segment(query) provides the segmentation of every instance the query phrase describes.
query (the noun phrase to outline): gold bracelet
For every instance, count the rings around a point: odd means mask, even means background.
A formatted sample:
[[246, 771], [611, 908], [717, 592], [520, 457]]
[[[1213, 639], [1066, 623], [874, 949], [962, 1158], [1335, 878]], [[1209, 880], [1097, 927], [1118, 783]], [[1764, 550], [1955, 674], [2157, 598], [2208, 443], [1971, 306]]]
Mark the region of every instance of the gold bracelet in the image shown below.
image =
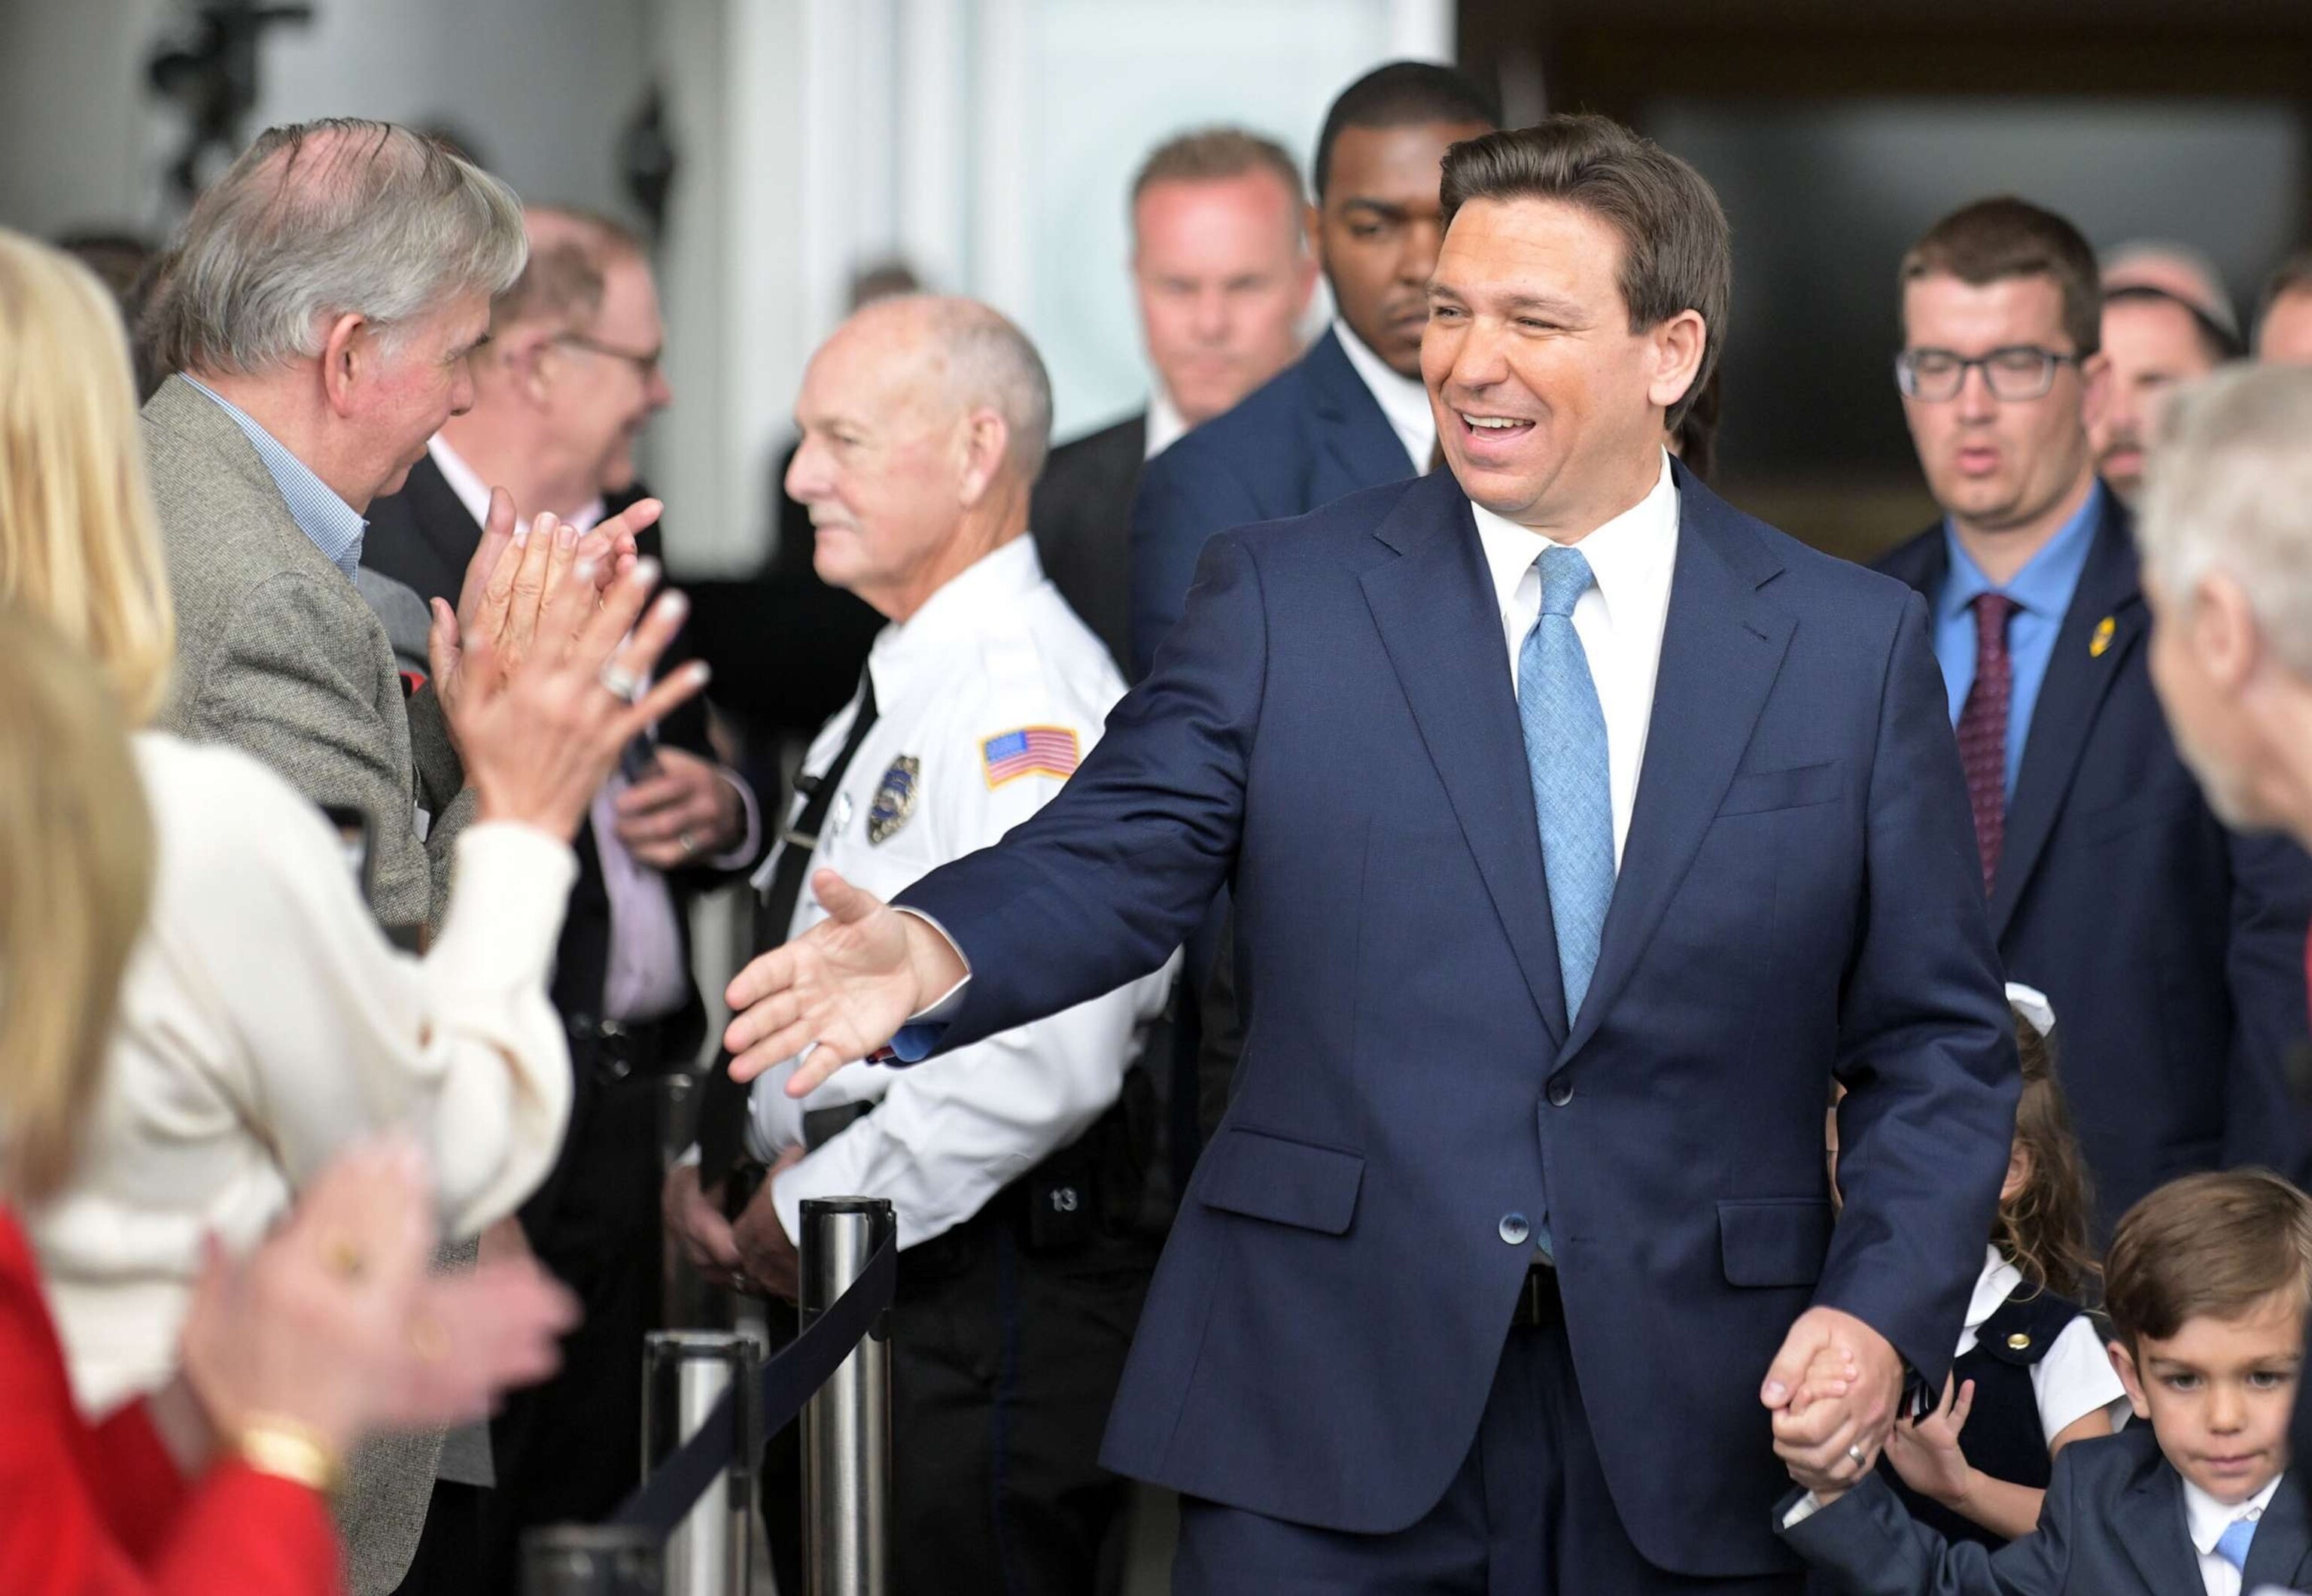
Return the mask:
[[277, 1416], [265, 1415], [251, 1417], [241, 1426], [234, 1449], [241, 1460], [254, 1470], [301, 1485], [325, 1496], [335, 1489], [342, 1472], [337, 1451], [304, 1425]]

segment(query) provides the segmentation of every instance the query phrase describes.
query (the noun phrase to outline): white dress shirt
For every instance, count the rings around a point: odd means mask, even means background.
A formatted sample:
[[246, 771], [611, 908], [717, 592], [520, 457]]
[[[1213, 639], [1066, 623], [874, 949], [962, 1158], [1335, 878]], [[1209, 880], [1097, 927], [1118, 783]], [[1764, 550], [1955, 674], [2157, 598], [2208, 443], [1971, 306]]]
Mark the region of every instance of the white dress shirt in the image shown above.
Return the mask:
[[[2127, 1396], [2093, 1321], [2083, 1313], [2067, 1324], [2041, 1359], [2030, 1366], [2030, 1377], [2044, 1437], [2050, 1444], [2069, 1426], [2099, 1409], [2106, 1410], [2115, 1430], [2132, 1413]], [[1985, 1262], [1966, 1312], [1954, 1356], [1964, 1357], [1977, 1346], [1979, 1330], [2004, 1304], [2024, 1279], [2019, 1269], [1993, 1246], [1987, 1246]]]
[[2276, 1477], [2245, 1503], [2224, 1504], [2187, 1479], [2182, 1481], [2189, 1536], [2196, 1558], [2206, 1596], [2241, 1596], [2243, 1583], [2242, 1573], [2214, 1550], [2217, 1541], [2230, 1524], [2241, 1517], [2261, 1518], [2285, 1474]]
[[[1042, 807], [1063, 785], [1060, 774], [991, 772], [986, 744], [1030, 728], [1072, 734], [1082, 753], [1092, 747], [1125, 685], [1105, 648], [1045, 579], [1032, 538], [1019, 536], [957, 575], [909, 619], [879, 633], [868, 658], [879, 716], [843, 774], [812, 858], [885, 900], [939, 866], [993, 843]], [[1161, 1009], [1172, 971], [1166, 970], [1063, 1012], [904, 1069], [865, 1066], [841, 1071], [801, 1102], [784, 1095], [793, 1060], [760, 1076], [751, 1094], [750, 1150], [765, 1163], [801, 1142], [803, 1112], [871, 1101], [879, 1106], [775, 1178], [772, 1199], [789, 1236], [798, 1235], [804, 1199], [859, 1194], [892, 1200], [903, 1249], [936, 1236], [971, 1217], [996, 1191], [1080, 1136], [1115, 1102], [1137, 1050], [1139, 1027]], [[802, 762], [805, 773], [826, 772], [846, 739], [859, 704], [856, 697], [821, 729]], [[800, 935], [826, 916], [808, 889], [799, 898], [789, 935]], [[756, 876], [768, 882], [781, 856], [775, 850]]]
[[548, 1171], [565, 1129], [572, 1091], [566, 1041], [545, 988], [576, 864], [568, 846], [540, 830], [508, 823], [475, 824], [457, 842], [453, 894], [430, 953], [421, 960], [391, 948], [365, 908], [338, 835], [318, 810], [267, 768], [236, 749], [145, 732], [134, 741], [157, 842], [152, 909], [123, 981], [119, 1015], [81, 1155], [67, 1190], [27, 1215], [80, 1404], [93, 1415], [165, 1382], [176, 1365], [177, 1338], [209, 1232], [238, 1248], [255, 1242], [290, 1204], [292, 1193], [355, 1137], [406, 1127], [428, 1150], [446, 1227], [465, 1236], [512, 1212]]
[[1405, 449], [1415, 475], [1428, 473], [1437, 443], [1437, 424], [1425, 386], [1419, 378], [1400, 375], [1362, 341], [1344, 320], [1336, 318], [1332, 326], [1344, 350]]
[[1190, 424], [1182, 414], [1160, 381], [1151, 395], [1144, 424], [1143, 460], [1152, 459], [1190, 430]]
[[[1648, 736], [1678, 536], [1679, 500], [1665, 451], [1657, 484], [1637, 505], [1583, 536], [1577, 544], [1596, 580], [1576, 602], [1572, 620], [1590, 670], [1607, 729], [1616, 862], [1618, 869], [1631, 822]], [[1522, 647], [1541, 609], [1540, 578], [1533, 564], [1552, 540], [1472, 503], [1472, 510], [1499, 603], [1514, 686]]]

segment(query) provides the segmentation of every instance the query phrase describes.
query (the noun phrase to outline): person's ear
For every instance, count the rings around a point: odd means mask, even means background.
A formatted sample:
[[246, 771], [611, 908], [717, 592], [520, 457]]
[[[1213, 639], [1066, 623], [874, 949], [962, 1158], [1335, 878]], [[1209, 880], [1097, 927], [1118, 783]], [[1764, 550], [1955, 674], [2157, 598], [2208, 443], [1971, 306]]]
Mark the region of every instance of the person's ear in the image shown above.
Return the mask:
[[2080, 363], [2082, 425], [2090, 432], [2102, 424], [2111, 406], [2116, 379], [2108, 355], [2099, 352], [2084, 359]]
[[2187, 641], [2211, 684], [2230, 696], [2241, 693], [2257, 671], [2264, 644], [2252, 604], [2238, 580], [2221, 571], [2211, 571], [2199, 579], [2181, 618]]
[[976, 407], [965, 417], [962, 432], [963, 469], [959, 490], [959, 504], [968, 509], [979, 505], [1003, 468], [1009, 450], [1009, 428], [1003, 417], [991, 407]]
[[2019, 1142], [2011, 1147], [2010, 1163], [2000, 1193], [2000, 1202], [2004, 1203], [2013, 1200], [2028, 1184], [2033, 1170], [2032, 1155], [2027, 1147]]
[[377, 328], [365, 316], [356, 312], [342, 312], [332, 320], [325, 334], [320, 362], [324, 398], [333, 414], [342, 419], [352, 416], [359, 406], [358, 385], [374, 377], [381, 356]]
[[2143, 1383], [2132, 1350], [2124, 1342], [2115, 1339], [2106, 1345], [2107, 1355], [2126, 1392], [2135, 1417], [2147, 1422], [2151, 1416]]
[[537, 407], [548, 404], [562, 355], [549, 329], [533, 326], [495, 337], [484, 347], [485, 356], [507, 371], [523, 398]]
[[1648, 335], [1653, 365], [1648, 386], [1649, 404], [1666, 410], [1678, 403], [1696, 383], [1707, 344], [1707, 327], [1699, 312], [1689, 308], [1655, 326]]

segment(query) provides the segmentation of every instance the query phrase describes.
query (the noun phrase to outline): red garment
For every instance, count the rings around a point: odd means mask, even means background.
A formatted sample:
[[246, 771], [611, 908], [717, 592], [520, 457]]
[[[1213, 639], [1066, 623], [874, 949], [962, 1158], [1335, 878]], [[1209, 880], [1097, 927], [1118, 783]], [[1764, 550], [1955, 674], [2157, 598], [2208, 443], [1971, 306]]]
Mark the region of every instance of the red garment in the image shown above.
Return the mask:
[[83, 1420], [72, 1402], [66, 1367], [28, 1244], [12, 1213], [0, 1207], [0, 1592], [9, 1596], [335, 1596], [342, 1590], [334, 1531], [321, 1497], [303, 1487], [232, 1461], [218, 1464], [195, 1483], [184, 1480], [138, 1401], [128, 1403], [98, 1426]]

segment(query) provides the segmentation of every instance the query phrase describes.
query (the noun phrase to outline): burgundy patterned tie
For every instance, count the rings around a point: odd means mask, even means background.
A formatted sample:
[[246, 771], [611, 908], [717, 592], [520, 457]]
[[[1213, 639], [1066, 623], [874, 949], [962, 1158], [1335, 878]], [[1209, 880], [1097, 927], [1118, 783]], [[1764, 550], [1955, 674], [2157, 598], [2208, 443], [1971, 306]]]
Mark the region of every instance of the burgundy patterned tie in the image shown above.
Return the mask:
[[2003, 847], [2007, 739], [2012, 676], [2007, 644], [2007, 626], [2017, 606], [2010, 597], [1988, 590], [1973, 600], [1977, 638], [1975, 676], [1956, 728], [1981, 856], [1984, 891], [1990, 893]]

